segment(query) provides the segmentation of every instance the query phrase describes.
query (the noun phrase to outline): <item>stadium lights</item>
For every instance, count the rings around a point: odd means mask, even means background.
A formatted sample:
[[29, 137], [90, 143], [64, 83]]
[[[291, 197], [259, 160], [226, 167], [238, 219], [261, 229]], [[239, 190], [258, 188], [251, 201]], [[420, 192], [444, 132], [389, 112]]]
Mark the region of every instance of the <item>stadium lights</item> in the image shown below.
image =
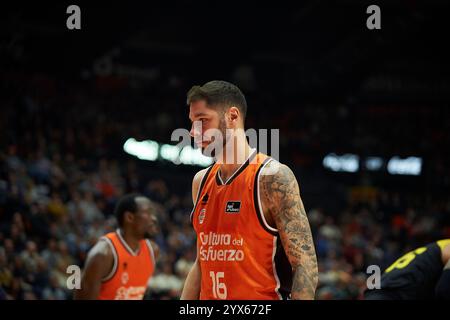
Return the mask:
[[125, 143], [123, 147], [124, 151], [130, 154], [135, 156], [142, 160], [147, 160], [154, 161], [157, 159], [158, 155], [159, 144], [157, 142], [149, 140], [140, 142], [135, 140], [134, 138], [129, 138]]
[[170, 161], [175, 164], [195, 165], [205, 167], [209, 166], [213, 162], [212, 158], [204, 156], [199, 149], [195, 149], [189, 145], [188, 146], [180, 147], [176, 145], [162, 144], [151, 140], [137, 141], [133, 138], [129, 138], [123, 145], [123, 150], [127, 153], [136, 157], [142, 160], [155, 161], [159, 159]]
[[365, 168], [370, 171], [377, 171], [381, 170], [384, 163], [384, 161], [382, 158], [378, 157], [368, 157], [365, 161]]
[[401, 159], [398, 157], [394, 157], [389, 160], [387, 167], [388, 173], [395, 175], [420, 175], [422, 167], [422, 159], [417, 157], [409, 157], [405, 159]]
[[[383, 165], [387, 162], [387, 173], [394, 175], [421, 175], [423, 158], [417, 157], [409, 157], [405, 159], [395, 156], [387, 161], [384, 158], [371, 156], [361, 160], [361, 162], [368, 171], [381, 171], [385, 166]], [[360, 156], [351, 154], [345, 154], [340, 156], [333, 153], [330, 153], [323, 158], [323, 165], [325, 168], [335, 172], [357, 172], [359, 169]]]
[[359, 156], [352, 154], [346, 154], [342, 156], [338, 156], [333, 153], [328, 155], [323, 159], [323, 163], [324, 167], [336, 172], [354, 172], [358, 171], [359, 167]]
[[179, 147], [172, 145], [165, 144], [161, 146], [160, 152], [161, 158], [167, 160], [167, 161], [176, 162], [176, 160], [178, 157], [180, 153]]

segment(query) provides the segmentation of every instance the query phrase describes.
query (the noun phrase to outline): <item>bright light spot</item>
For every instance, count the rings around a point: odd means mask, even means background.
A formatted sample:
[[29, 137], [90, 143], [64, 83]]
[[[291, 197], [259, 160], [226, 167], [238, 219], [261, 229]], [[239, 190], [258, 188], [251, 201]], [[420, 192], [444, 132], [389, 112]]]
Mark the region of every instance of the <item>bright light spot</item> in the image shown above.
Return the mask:
[[323, 162], [324, 167], [336, 172], [354, 172], [358, 171], [359, 167], [359, 156], [351, 154], [346, 154], [341, 156], [337, 156], [337, 155], [333, 153], [324, 157]]
[[409, 157], [405, 159], [401, 159], [398, 157], [394, 157], [389, 160], [388, 164], [387, 169], [389, 173], [395, 175], [395, 174], [402, 175], [420, 175], [422, 167], [422, 159], [418, 157]]
[[365, 165], [368, 170], [373, 171], [377, 171], [381, 169], [383, 165], [383, 159], [379, 157], [368, 157], [365, 162]]
[[127, 153], [136, 157], [142, 160], [156, 161], [158, 158], [178, 164], [196, 165], [206, 167], [212, 164], [213, 159], [205, 156], [201, 153], [200, 149], [195, 149], [190, 146], [186, 146], [182, 149], [176, 145], [163, 144], [150, 140], [140, 141], [142, 142], [137, 141], [133, 138], [129, 138], [123, 145], [123, 150]]
[[208, 157], [207, 157], [202, 154], [200, 149], [195, 149], [190, 146], [185, 146], [182, 150], [180, 154], [180, 159], [181, 163], [186, 164], [194, 164], [205, 167], [209, 166], [213, 162], [212, 158]]
[[158, 152], [159, 146], [157, 142], [150, 140], [140, 142], [135, 140], [134, 138], [129, 138], [125, 143], [123, 147], [124, 151], [131, 155], [138, 157], [139, 159], [146, 160], [155, 161], [158, 157]]

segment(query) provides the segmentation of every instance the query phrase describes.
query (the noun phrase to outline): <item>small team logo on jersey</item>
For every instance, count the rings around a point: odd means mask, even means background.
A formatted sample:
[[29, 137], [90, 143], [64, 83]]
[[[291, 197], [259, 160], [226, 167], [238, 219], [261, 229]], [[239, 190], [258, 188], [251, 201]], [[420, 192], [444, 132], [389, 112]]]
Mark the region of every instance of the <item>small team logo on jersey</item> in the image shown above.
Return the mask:
[[201, 224], [205, 221], [204, 220], [206, 214], [206, 210], [205, 208], [201, 210], [198, 217], [199, 221], [200, 225]]
[[239, 213], [240, 211], [241, 205], [241, 201], [228, 201], [226, 205], [225, 212], [228, 213]]
[[201, 203], [203, 205], [207, 204], [207, 202], [209, 198], [208, 194], [206, 193], [203, 197]]
[[128, 271], [127, 273], [126, 271], [122, 273], [121, 277], [121, 281], [124, 286], [129, 280], [129, 276]]

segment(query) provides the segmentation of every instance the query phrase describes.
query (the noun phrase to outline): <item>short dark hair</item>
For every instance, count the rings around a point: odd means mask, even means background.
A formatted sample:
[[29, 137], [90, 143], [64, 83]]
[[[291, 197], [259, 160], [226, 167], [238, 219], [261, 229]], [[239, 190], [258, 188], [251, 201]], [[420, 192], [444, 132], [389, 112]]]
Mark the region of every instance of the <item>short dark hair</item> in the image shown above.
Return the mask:
[[131, 193], [133, 194], [127, 194], [120, 198], [117, 204], [116, 205], [114, 213], [117, 219], [119, 226], [122, 227], [124, 222], [124, 218], [125, 212], [130, 211], [128, 212], [136, 213], [138, 210], [138, 206], [136, 202], [136, 198], [141, 197], [142, 197], [142, 195], [135, 193]]
[[201, 86], [197, 85], [192, 87], [187, 94], [187, 103], [188, 105], [193, 102], [203, 100], [210, 106], [215, 107], [227, 107], [236, 106], [241, 112], [244, 120], [247, 112], [247, 103], [244, 95], [238, 87], [231, 83], [220, 80], [215, 80], [208, 82]]

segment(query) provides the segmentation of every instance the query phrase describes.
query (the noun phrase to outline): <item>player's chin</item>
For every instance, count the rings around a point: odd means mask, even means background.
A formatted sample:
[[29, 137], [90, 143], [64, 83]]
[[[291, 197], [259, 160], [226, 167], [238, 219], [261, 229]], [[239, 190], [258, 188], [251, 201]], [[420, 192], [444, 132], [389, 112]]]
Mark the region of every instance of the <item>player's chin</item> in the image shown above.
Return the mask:
[[152, 237], [152, 236], [150, 232], [146, 231], [145, 233], [144, 231], [143, 238], [146, 239], [151, 239]]
[[196, 144], [197, 148], [201, 148], [202, 149], [206, 148], [209, 144], [211, 142], [204, 140], [202, 141], [198, 141]]
[[209, 157], [215, 157], [216, 155], [221, 154], [225, 146], [215, 142], [211, 142], [206, 146], [201, 148], [202, 152], [203, 155]]

